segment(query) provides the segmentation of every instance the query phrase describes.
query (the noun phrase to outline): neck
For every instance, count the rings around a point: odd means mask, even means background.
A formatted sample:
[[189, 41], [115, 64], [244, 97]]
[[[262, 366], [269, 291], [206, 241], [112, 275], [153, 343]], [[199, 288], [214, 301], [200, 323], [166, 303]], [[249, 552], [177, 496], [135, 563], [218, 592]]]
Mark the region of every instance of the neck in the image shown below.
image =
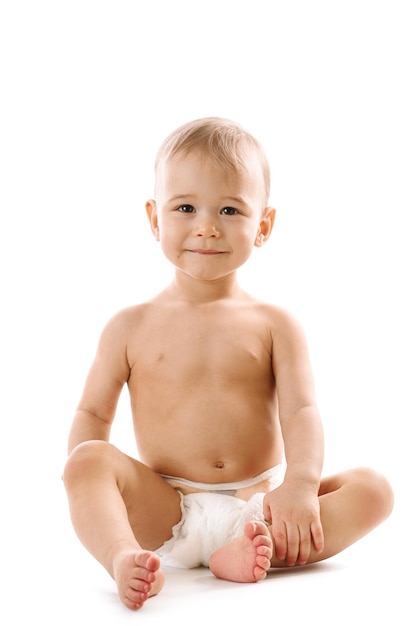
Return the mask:
[[217, 280], [210, 281], [206, 281], [195, 279], [177, 270], [173, 281], [168, 288], [168, 290], [172, 296], [190, 302], [199, 303], [210, 302], [223, 299], [228, 299], [240, 297], [244, 294], [237, 281], [236, 273], [227, 276]]

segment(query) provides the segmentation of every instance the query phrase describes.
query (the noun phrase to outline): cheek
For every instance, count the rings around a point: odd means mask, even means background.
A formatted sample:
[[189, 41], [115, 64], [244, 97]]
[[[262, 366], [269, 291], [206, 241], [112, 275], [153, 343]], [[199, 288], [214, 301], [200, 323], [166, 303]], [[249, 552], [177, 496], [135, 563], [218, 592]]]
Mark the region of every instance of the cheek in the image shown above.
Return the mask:
[[259, 226], [256, 222], [255, 224], [248, 225], [240, 234], [238, 238], [243, 243], [248, 246], [252, 247], [256, 240], [259, 233]]
[[169, 259], [173, 260], [177, 258], [180, 254], [181, 250], [183, 247], [183, 239], [178, 232], [170, 228], [166, 224], [160, 227], [159, 238], [159, 242], [160, 248], [164, 255]]

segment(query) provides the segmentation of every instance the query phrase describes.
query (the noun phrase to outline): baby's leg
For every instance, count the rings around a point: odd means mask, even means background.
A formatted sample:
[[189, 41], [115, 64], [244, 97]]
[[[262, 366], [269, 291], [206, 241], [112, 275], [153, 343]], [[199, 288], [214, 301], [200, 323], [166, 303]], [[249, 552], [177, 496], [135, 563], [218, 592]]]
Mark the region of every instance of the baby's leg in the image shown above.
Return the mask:
[[244, 531], [244, 535], [226, 544], [212, 554], [209, 565], [210, 569], [214, 575], [220, 578], [236, 582], [256, 582], [265, 578], [267, 571], [270, 567], [273, 552], [272, 547], [272, 540], [267, 526], [263, 522], [257, 521], [246, 523]]
[[[324, 548], [323, 552], [317, 552], [312, 542], [310, 555], [307, 562], [312, 563], [326, 559], [337, 554], [360, 539], [381, 523], [390, 515], [393, 505], [393, 495], [391, 487], [385, 477], [370, 469], [364, 468], [357, 468], [325, 478], [321, 482], [319, 493], [320, 513], [324, 536]], [[279, 560], [275, 554], [271, 561], [272, 567], [287, 567], [286, 561]]]
[[81, 541], [90, 552], [107, 570], [116, 582], [121, 600], [131, 609], [139, 609], [147, 598], [160, 592], [165, 578], [159, 566], [159, 559], [153, 551], [171, 537], [173, 527], [181, 517], [179, 496], [163, 479], [141, 463], [123, 454], [112, 445], [102, 441], [90, 441], [79, 445], [71, 454], [64, 470], [64, 481], [67, 491], [74, 528]]

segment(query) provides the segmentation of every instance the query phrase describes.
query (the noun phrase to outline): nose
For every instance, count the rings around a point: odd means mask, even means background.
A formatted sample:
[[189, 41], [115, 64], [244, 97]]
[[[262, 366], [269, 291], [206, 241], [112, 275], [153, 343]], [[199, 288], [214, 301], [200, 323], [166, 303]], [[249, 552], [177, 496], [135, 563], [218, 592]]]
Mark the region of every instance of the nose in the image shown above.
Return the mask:
[[208, 238], [219, 238], [220, 233], [214, 221], [210, 219], [204, 219], [202, 218], [199, 222], [196, 227], [195, 234], [197, 237]]

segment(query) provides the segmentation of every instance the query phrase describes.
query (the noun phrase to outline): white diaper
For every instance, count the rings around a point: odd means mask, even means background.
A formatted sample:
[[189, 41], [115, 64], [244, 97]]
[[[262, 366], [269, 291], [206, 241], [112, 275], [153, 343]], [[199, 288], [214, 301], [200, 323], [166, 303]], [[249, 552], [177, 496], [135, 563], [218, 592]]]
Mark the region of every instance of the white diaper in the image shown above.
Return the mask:
[[155, 551], [160, 558], [162, 565], [180, 568], [193, 568], [201, 565], [208, 566], [210, 557], [212, 553], [228, 542], [244, 534], [245, 524], [249, 521], [264, 521], [263, 508], [263, 500], [266, 493], [256, 493], [247, 501], [228, 495], [213, 493], [192, 493], [184, 496], [180, 491], [182, 517], [179, 523], [172, 528], [173, 536]]

